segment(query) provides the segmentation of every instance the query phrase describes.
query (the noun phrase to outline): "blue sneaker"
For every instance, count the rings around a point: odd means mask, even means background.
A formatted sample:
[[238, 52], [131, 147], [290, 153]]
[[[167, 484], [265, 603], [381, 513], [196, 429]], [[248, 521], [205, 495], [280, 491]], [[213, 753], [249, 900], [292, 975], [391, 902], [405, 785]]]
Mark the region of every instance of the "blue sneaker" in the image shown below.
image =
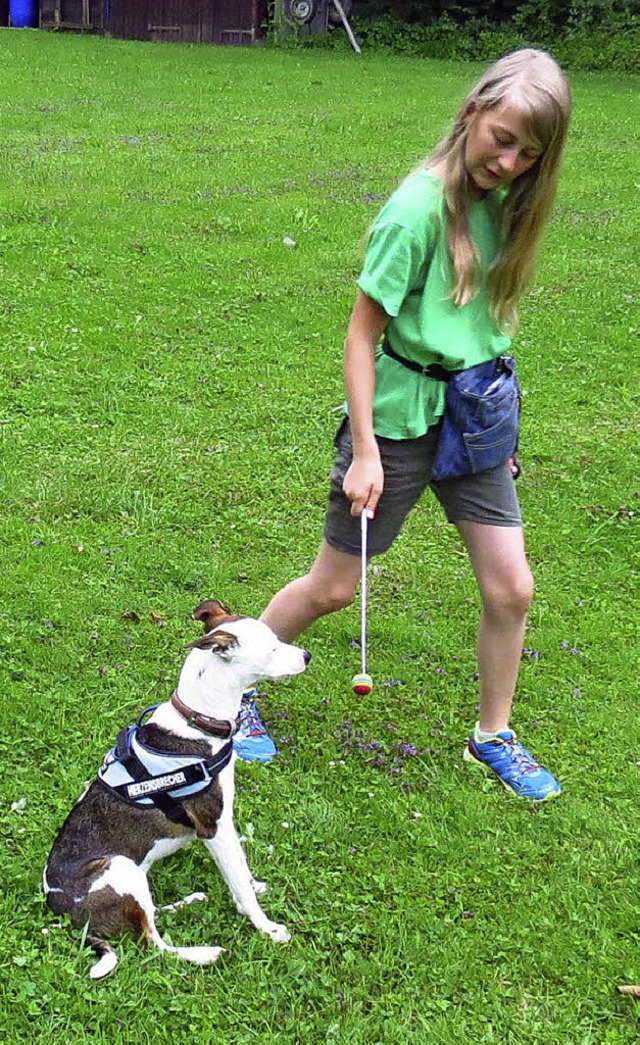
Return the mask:
[[546, 801], [560, 795], [562, 791], [559, 783], [548, 770], [538, 764], [531, 755], [519, 742], [515, 733], [511, 730], [500, 731], [493, 737], [485, 741], [479, 741], [476, 730], [470, 737], [463, 754], [463, 760], [475, 763], [494, 772], [509, 793], [538, 802]]
[[275, 745], [266, 730], [253, 699], [257, 694], [255, 688], [244, 692], [239, 714], [240, 722], [239, 727], [233, 738], [233, 746], [235, 751], [240, 758], [248, 762], [257, 761], [263, 763], [269, 762], [277, 753]]

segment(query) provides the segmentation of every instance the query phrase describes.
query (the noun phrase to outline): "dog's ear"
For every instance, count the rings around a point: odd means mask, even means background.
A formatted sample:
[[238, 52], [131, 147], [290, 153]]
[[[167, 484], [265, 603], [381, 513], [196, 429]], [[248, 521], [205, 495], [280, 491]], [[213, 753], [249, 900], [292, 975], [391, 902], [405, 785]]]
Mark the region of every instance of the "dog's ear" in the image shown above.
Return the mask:
[[213, 631], [226, 621], [234, 621], [240, 619], [237, 615], [233, 614], [226, 606], [217, 600], [204, 600], [196, 609], [193, 615], [195, 619], [203, 622], [206, 634], [203, 638], [190, 644], [188, 648], [196, 648], [211, 651], [221, 656], [228, 655], [238, 644], [237, 638], [226, 631]]
[[208, 651], [227, 658], [238, 646], [238, 641], [236, 636], [228, 632], [217, 630], [207, 634], [202, 638], [190, 644], [189, 648]]
[[204, 600], [196, 609], [193, 614], [194, 619], [204, 622], [205, 632], [209, 632], [225, 620], [232, 619], [236, 619], [230, 610], [223, 604], [217, 600]]
[[204, 636], [194, 643], [189, 643], [189, 649], [196, 650], [208, 650], [221, 656], [229, 656], [238, 645], [237, 638], [228, 631], [212, 631], [211, 633]]

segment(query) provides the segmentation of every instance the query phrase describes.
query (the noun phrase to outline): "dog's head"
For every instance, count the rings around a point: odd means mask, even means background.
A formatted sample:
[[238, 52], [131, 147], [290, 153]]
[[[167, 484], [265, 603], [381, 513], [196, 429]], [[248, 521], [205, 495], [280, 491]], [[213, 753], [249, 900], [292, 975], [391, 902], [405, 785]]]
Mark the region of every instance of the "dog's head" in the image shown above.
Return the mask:
[[205, 629], [205, 636], [191, 644], [191, 648], [212, 654], [220, 663], [228, 666], [238, 683], [245, 688], [261, 680], [273, 680], [303, 673], [312, 656], [304, 649], [280, 641], [272, 630], [262, 621], [252, 618], [235, 615], [218, 600], [207, 600], [199, 605], [193, 614], [195, 618], [203, 622]]

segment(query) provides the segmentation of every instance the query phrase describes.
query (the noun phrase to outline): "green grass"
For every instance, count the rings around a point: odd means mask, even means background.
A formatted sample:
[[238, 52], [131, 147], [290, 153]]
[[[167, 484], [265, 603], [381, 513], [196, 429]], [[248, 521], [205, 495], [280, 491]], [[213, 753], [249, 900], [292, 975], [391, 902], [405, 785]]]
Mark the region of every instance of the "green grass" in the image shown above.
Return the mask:
[[3, 721], [1, 761], [0, 1032], [5, 1041], [133, 1043], [486, 1043], [546, 1045], [636, 1042], [637, 1002], [616, 994], [616, 984], [640, 982], [637, 948], [637, 441], [636, 82], [631, 76], [573, 75], [576, 113], [558, 204], [516, 348], [525, 389], [522, 498], [537, 589], [513, 722], [527, 743], [561, 777], [566, 795], [546, 809], [519, 804], [461, 762], [461, 748], [474, 717], [477, 596], [466, 558], [434, 502], [426, 498], [371, 578], [370, 667], [377, 685], [371, 698], [357, 701], [349, 689], [357, 660], [358, 606], [313, 626], [304, 638], [315, 657], [306, 676], [268, 689], [261, 706], [282, 753], [269, 767], [238, 766], [237, 818], [254, 872], [272, 884], [264, 908], [295, 934], [289, 947], [275, 947], [237, 916], [205, 853], [195, 847], [158, 865], [151, 876], [159, 904], [204, 887], [212, 901], [160, 919], [174, 943], [216, 943], [228, 949], [217, 967], [200, 971], [121, 942], [118, 972], [102, 984], [90, 984], [78, 934], [57, 925], [40, 894], [40, 874], [56, 829], [120, 728], [146, 704], [167, 698], [197, 627], [189, 617], [200, 597], [217, 596], [242, 613], [258, 614], [275, 590], [310, 564], [321, 532], [336, 406], [341, 400], [341, 346], [359, 264], [362, 235], [384, 196], [443, 132], [478, 68], [461, 64], [337, 54], [154, 45], [0, 30], [2, 63], [0, 220], [1, 456], [3, 495], [0, 560], [4, 584], [0, 632]]

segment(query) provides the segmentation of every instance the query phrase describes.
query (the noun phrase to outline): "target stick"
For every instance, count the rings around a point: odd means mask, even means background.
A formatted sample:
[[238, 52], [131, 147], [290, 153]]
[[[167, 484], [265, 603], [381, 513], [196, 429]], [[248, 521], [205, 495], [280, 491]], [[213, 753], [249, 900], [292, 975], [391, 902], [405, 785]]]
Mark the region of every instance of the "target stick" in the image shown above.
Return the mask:
[[367, 671], [367, 528], [368, 518], [364, 508], [360, 515], [361, 523], [361, 590], [360, 594], [361, 600], [361, 674], [354, 676], [352, 683], [352, 690], [359, 695], [368, 695], [373, 690], [373, 682]]

